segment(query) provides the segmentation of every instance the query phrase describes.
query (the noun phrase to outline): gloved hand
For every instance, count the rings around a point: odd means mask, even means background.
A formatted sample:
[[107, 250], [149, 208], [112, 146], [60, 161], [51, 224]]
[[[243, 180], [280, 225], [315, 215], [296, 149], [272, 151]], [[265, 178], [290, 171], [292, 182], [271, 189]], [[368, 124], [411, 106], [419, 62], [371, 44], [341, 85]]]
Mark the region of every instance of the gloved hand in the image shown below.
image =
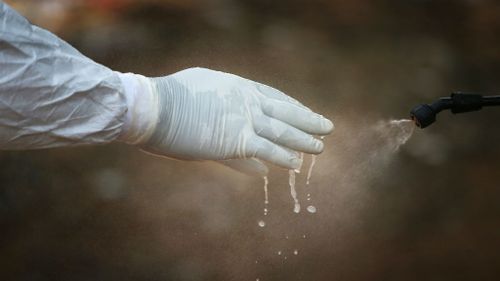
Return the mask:
[[221, 160], [223, 164], [250, 173], [263, 175], [267, 173], [267, 168], [258, 158], [288, 169], [298, 169], [302, 163], [297, 151], [316, 154], [321, 153], [323, 149], [323, 143], [310, 134], [321, 135], [329, 134], [333, 129], [332, 122], [317, 114], [290, 97], [271, 87], [227, 73], [200, 68], [190, 68], [165, 77], [149, 78], [135, 74], [119, 74], [127, 99], [128, 108], [127, 117], [120, 140], [140, 147], [144, 150], [153, 154], [187, 160]]

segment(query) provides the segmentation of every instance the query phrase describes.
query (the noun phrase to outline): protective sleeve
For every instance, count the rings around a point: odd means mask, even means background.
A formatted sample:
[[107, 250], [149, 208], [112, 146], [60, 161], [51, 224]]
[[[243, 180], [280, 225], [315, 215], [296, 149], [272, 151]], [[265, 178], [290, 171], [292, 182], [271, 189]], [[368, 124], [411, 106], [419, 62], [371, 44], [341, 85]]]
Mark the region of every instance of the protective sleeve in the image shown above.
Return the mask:
[[114, 140], [120, 135], [127, 111], [127, 103], [122, 84], [118, 74], [84, 56], [71, 46], [53, 34], [32, 24], [2, 1], [0, 1], [0, 149], [6, 150], [29, 149], [108, 143]]

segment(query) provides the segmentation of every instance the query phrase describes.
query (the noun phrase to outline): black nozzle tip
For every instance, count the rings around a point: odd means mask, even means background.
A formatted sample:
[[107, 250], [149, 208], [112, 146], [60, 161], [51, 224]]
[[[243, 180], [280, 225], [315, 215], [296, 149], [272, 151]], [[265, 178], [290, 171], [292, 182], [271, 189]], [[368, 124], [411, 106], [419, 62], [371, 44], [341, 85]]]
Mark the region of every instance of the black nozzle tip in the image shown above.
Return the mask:
[[426, 104], [422, 104], [417, 106], [411, 110], [410, 115], [411, 119], [415, 122], [416, 126], [421, 127], [419, 128], [424, 128], [428, 126], [436, 121], [436, 114], [432, 107]]

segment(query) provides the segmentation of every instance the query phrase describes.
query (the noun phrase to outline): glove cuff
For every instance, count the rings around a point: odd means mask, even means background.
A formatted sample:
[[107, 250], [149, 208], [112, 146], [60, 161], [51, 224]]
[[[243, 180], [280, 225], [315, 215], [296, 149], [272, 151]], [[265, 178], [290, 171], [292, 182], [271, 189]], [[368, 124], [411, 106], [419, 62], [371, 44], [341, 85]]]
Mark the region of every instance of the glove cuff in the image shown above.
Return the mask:
[[148, 78], [141, 75], [130, 73], [121, 73], [117, 72], [123, 87], [123, 93], [126, 98], [127, 108], [128, 108], [122, 130], [117, 140], [134, 145], [142, 144], [148, 141], [155, 129], [158, 118], [158, 99]]

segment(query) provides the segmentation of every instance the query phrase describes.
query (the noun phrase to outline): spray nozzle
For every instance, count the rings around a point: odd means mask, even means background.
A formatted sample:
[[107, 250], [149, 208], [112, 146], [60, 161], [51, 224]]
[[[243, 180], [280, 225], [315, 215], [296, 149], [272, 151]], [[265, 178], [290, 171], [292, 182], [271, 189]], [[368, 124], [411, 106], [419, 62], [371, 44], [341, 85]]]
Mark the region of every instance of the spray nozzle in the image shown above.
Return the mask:
[[450, 109], [453, 114], [479, 110], [484, 106], [489, 106], [500, 105], [500, 96], [483, 96], [479, 94], [455, 92], [449, 97], [443, 97], [439, 99], [431, 104], [421, 104], [412, 109], [410, 113], [411, 118], [419, 128], [424, 128], [435, 122], [437, 114], [443, 110]]

